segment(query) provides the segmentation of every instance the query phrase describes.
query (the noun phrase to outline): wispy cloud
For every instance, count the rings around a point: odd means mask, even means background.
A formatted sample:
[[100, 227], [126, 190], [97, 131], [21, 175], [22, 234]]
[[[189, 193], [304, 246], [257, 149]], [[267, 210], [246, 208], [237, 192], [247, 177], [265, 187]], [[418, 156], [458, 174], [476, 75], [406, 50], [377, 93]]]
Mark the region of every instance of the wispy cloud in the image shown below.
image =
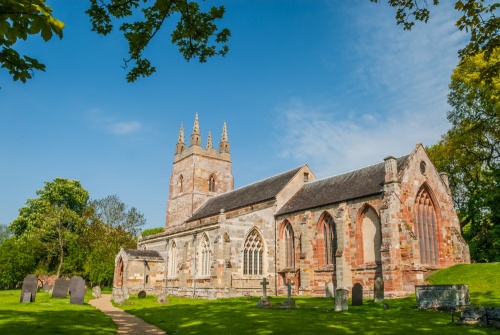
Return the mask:
[[289, 102], [276, 108], [281, 118], [285, 120], [286, 135], [281, 138], [281, 155], [301, 163], [308, 163], [320, 178], [380, 162], [388, 155], [400, 156], [410, 152], [418, 142], [428, 145], [434, 144], [449, 127], [446, 116], [448, 110], [447, 97], [449, 78], [458, 61], [457, 52], [464, 44], [464, 37], [454, 26], [456, 19], [452, 6], [443, 5], [434, 9], [432, 20], [426, 25], [421, 23], [410, 32], [406, 32], [396, 25], [391, 8], [368, 7], [361, 9], [357, 8], [351, 28], [359, 31], [358, 39], [349, 42], [349, 57], [356, 57], [357, 68], [353, 69], [340, 90], [335, 93], [329, 101], [305, 101], [300, 97], [291, 98]]
[[118, 135], [127, 135], [137, 133], [144, 130], [144, 125], [139, 121], [134, 120], [132, 121], [126, 121], [118, 120], [118, 118], [104, 114], [101, 110], [97, 109], [92, 109], [87, 111], [86, 115], [88, 119], [94, 127], [109, 134]]

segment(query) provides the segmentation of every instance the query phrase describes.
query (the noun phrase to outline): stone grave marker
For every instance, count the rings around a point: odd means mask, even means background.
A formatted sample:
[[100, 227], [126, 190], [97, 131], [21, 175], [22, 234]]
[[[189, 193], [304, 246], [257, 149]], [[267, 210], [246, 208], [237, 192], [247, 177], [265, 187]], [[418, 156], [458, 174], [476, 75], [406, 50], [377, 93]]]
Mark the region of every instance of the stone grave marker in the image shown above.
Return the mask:
[[37, 275], [31, 274], [25, 277], [23, 281], [22, 291], [21, 293], [20, 302], [24, 302], [28, 303], [30, 302], [34, 302], [36, 297], [36, 293], [38, 289], [38, 280], [36, 276]]
[[96, 286], [92, 288], [92, 295], [94, 298], [98, 298], [101, 297], [101, 290], [99, 286]]
[[374, 283], [374, 302], [380, 302], [384, 301], [384, 283], [382, 278], [381, 277], [377, 277]]
[[287, 299], [282, 303], [283, 307], [291, 308], [295, 308], [296, 306], [295, 301], [292, 297], [292, 287], [296, 284], [289, 279], [288, 280], [286, 285], [287, 287]]
[[71, 278], [70, 285], [70, 303], [73, 304], [83, 304], [84, 302], [85, 290], [85, 281], [82, 277], [78, 276], [74, 276]]
[[51, 288], [51, 285], [47, 283], [44, 283], [43, 286], [43, 291], [45, 292], [49, 292]]
[[335, 291], [334, 311], [343, 311], [348, 310], [348, 290], [340, 288]]
[[361, 284], [359, 283], [357, 283], [353, 286], [352, 291], [352, 306], [358, 306], [363, 304], [363, 288]]
[[138, 293], [138, 297], [139, 299], [143, 299], [146, 298], [146, 292], [142, 290], [139, 292]]
[[334, 291], [335, 291], [333, 283], [332, 284], [331, 282], [326, 284], [325, 292], [326, 298], [333, 298], [334, 296]]
[[57, 278], [54, 284], [52, 295], [53, 298], [66, 298], [69, 290], [70, 282], [70, 281], [65, 278]]
[[169, 303], [169, 299], [167, 298], [167, 294], [165, 293], [159, 293], [157, 299], [158, 303], [162, 304]]
[[257, 305], [257, 307], [262, 308], [270, 308], [271, 306], [271, 304], [267, 296], [267, 286], [269, 283], [265, 277], [263, 277], [263, 281], [259, 283], [263, 286], [263, 294], [259, 301], [259, 302]]

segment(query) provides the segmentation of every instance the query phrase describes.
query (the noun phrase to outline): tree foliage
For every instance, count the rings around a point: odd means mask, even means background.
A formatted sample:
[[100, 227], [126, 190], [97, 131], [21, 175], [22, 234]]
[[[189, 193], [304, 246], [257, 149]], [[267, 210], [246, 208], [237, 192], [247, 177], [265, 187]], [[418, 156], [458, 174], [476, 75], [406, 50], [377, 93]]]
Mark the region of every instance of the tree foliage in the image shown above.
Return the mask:
[[[478, 54], [482, 54], [484, 59], [488, 62], [488, 66], [481, 69], [480, 76], [487, 81], [492, 79], [498, 77], [500, 70], [500, 62], [490, 60], [490, 56], [494, 52], [495, 48], [500, 47], [500, 17], [499, 15], [500, 3], [495, 1], [481, 0], [455, 0], [455, 9], [461, 14], [456, 23], [456, 27], [461, 31], [467, 32], [469, 36], [469, 42], [463, 49], [459, 50], [459, 55], [462, 62]], [[398, 25], [402, 25], [404, 30], [410, 30], [414, 26], [416, 21], [428, 22], [432, 11], [429, 8], [429, 4], [437, 6], [440, 0], [387, 0], [388, 4], [396, 9], [396, 13], [395, 18]], [[381, 2], [381, 0], [369, 0], [372, 2]]]
[[55, 34], [62, 39], [64, 24], [52, 16], [52, 9], [45, 4], [45, 0], [0, 0], [0, 61], [1, 67], [7, 69], [14, 80], [20, 80], [24, 83], [27, 79], [31, 79], [35, 70], [40, 70], [45, 71], [45, 65], [41, 63], [36, 59], [26, 55], [20, 55], [13, 47], [18, 40], [25, 40], [31, 35], [40, 35], [45, 41], [49, 41]]
[[500, 48], [493, 50], [488, 61], [480, 54], [467, 58], [454, 70], [448, 100], [453, 109], [448, 114], [448, 119], [453, 127], [442, 137], [441, 141], [429, 149], [429, 153], [438, 169], [445, 171], [449, 174], [450, 186], [452, 190], [456, 207], [459, 213], [465, 237], [470, 245], [472, 259], [476, 261], [500, 261], [500, 98], [500, 78], [491, 78], [487, 80], [482, 77], [483, 69], [490, 66], [489, 62], [498, 62], [500, 55]]
[[164, 227], [157, 227], [155, 228], [151, 228], [143, 230], [141, 234], [142, 237], [145, 237], [157, 234], [162, 233], [166, 230], [165, 229]]

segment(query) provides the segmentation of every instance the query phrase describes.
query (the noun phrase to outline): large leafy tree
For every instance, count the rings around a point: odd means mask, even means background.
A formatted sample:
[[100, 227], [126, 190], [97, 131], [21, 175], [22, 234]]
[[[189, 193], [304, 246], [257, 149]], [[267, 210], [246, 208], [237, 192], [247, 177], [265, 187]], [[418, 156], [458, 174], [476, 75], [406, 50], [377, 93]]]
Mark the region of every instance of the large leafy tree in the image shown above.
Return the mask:
[[447, 114], [452, 127], [443, 137], [439, 143], [429, 148], [429, 153], [434, 162], [439, 169], [448, 172], [450, 180], [450, 184], [461, 220], [464, 234], [470, 245], [472, 258], [476, 261], [500, 261], [500, 102], [500, 81], [498, 77], [487, 80], [482, 76], [484, 69], [489, 67], [490, 63], [498, 63], [500, 56], [500, 47], [492, 51], [487, 61], [481, 53], [466, 59], [454, 70], [448, 100], [453, 109]]
[[43, 258], [39, 260], [39, 265], [50, 271], [54, 270], [59, 277], [62, 271], [65, 257], [68, 253], [68, 247], [76, 242], [83, 230], [85, 225], [84, 214], [88, 204], [89, 194], [78, 181], [58, 178], [51, 182], [46, 182], [44, 189], [36, 191], [38, 197], [27, 201], [27, 205], [20, 209], [18, 218], [13, 221], [9, 227], [15, 236], [26, 241], [39, 241], [44, 249]]

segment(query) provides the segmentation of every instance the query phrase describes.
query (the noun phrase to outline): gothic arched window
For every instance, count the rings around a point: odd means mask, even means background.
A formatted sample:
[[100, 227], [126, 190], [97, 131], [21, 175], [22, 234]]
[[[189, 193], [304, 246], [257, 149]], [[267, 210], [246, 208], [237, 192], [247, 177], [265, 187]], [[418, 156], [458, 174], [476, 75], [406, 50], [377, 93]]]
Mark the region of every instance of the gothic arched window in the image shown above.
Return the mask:
[[335, 224], [332, 217], [328, 214], [325, 214], [322, 219], [318, 229], [320, 229], [319, 233], [322, 234], [323, 240], [322, 257], [323, 255], [323, 265], [326, 266], [331, 265], [335, 265], [335, 256], [337, 249], [337, 238], [335, 232]]
[[177, 275], [177, 248], [176, 243], [177, 242], [173, 241], [170, 248], [169, 262], [168, 271], [169, 276], [173, 277]]
[[263, 275], [263, 244], [261, 236], [256, 229], [253, 229], [247, 238], [244, 245], [243, 260], [243, 274], [248, 275]]
[[288, 221], [285, 225], [284, 232], [284, 249], [285, 267], [287, 268], [291, 268], [295, 267], [295, 254], [294, 237], [294, 233], [291, 225]]
[[204, 235], [201, 242], [201, 246], [200, 251], [201, 249], [201, 274], [202, 276], [209, 275], [210, 273], [210, 256], [211, 252], [210, 248], [210, 244], [206, 235]]
[[421, 264], [431, 264], [435, 265], [439, 264], [437, 241], [437, 219], [434, 205], [429, 193], [425, 188], [421, 188], [416, 197], [414, 217], [415, 225], [414, 230], [419, 240], [420, 258]]
[[184, 187], [182, 186], [184, 186], [183, 175], [180, 175], [178, 183], [178, 187], [179, 193], [183, 192]]
[[216, 180], [214, 175], [211, 175], [209, 178], [208, 185], [209, 183], [209, 192], [215, 192], [216, 190]]
[[363, 212], [361, 223], [362, 239], [363, 261], [366, 263], [381, 262], [381, 227], [379, 218], [377, 214], [373, 208], [368, 206]]

